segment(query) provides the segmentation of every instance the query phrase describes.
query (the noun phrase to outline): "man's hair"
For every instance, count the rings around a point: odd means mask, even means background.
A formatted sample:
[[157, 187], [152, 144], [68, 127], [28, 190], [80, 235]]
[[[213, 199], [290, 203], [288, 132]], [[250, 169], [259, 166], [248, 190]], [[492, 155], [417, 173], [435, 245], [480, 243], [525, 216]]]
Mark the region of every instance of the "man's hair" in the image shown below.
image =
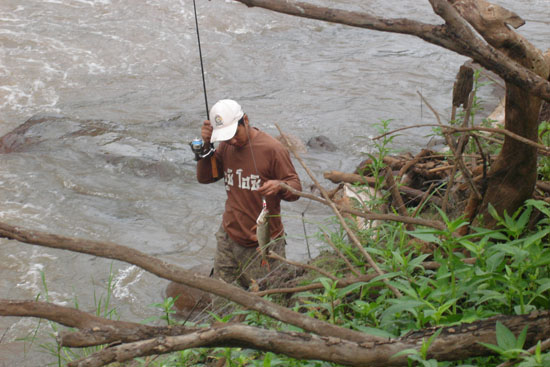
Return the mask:
[[239, 125], [243, 125], [244, 127], [244, 115], [245, 117], [244, 113], [243, 116], [239, 119], [238, 124]]

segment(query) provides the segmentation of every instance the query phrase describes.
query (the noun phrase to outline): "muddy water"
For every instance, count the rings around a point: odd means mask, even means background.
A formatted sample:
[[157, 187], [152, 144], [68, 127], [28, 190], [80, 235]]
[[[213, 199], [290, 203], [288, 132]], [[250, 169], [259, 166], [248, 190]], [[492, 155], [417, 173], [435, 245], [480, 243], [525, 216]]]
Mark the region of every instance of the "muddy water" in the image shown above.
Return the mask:
[[[30, 0], [1, 0], [0, 11], [0, 136], [12, 131], [33, 116], [42, 116], [42, 121], [23, 131], [12, 153], [0, 154], [0, 220], [10, 224], [70, 236], [122, 244], [187, 267], [212, 263], [215, 245], [213, 234], [220, 221], [225, 195], [222, 184], [200, 185], [195, 182], [193, 161], [187, 143], [198, 134], [205, 111], [192, 1]], [[410, 37], [380, 33], [288, 17], [258, 9], [249, 9], [232, 1], [197, 2], [209, 105], [222, 98], [239, 99], [254, 125], [276, 136], [275, 124], [305, 141], [314, 136], [326, 135], [340, 148], [335, 152], [311, 150], [302, 157], [323, 184], [322, 172], [329, 169], [352, 170], [356, 163], [375, 147], [369, 137], [377, 133], [376, 122], [390, 118], [392, 128], [435, 120], [416, 94], [419, 90], [443, 116], [448, 116], [454, 75], [465, 59]], [[139, 321], [158, 313], [148, 305], [159, 301], [166, 282], [127, 264], [92, 257], [0, 240], [0, 297], [14, 299], [46, 299], [68, 306], [77, 302], [81, 308], [93, 312], [111, 277], [113, 287], [111, 300], [121, 319]], [[299, 260], [317, 252], [322, 243], [315, 236], [320, 224], [327, 225], [328, 209], [301, 200], [283, 205], [284, 221], [289, 237], [288, 257]], [[27, 354], [16, 340], [35, 330], [36, 320], [0, 317], [0, 365], [39, 366], [53, 359], [34, 345]], [[549, 47], [549, 4], [547, 0], [531, 1], [498, 1], [529, 21], [520, 31], [543, 50]], [[427, 2], [401, 1], [398, 10], [385, 1], [359, 2], [348, 0], [336, 3], [341, 7], [438, 23]], [[413, 151], [425, 145], [430, 130], [410, 130], [396, 140], [395, 148]], [[481, 92], [487, 104], [494, 103], [491, 87]], [[295, 161], [306, 188], [312, 181]], [[41, 324], [38, 335], [43, 337], [52, 331], [47, 324]]]

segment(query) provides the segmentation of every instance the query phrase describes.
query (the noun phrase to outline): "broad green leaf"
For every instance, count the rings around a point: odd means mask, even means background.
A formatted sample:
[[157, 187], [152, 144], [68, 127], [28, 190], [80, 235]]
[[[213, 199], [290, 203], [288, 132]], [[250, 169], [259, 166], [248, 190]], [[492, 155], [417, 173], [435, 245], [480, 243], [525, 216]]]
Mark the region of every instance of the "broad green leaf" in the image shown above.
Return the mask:
[[499, 244], [493, 247], [492, 250], [498, 250], [503, 252], [509, 255], [512, 255], [516, 261], [521, 261], [518, 259], [523, 259], [529, 256], [529, 252], [526, 251], [516, 246], [512, 245], [512, 242], [511, 242], [507, 244]]
[[490, 203], [488, 206], [488, 211], [491, 216], [495, 219], [500, 221], [501, 219], [496, 210]]
[[479, 342], [477, 343], [499, 354], [502, 354], [505, 350], [501, 348], [498, 346], [492, 344], [481, 342]]
[[379, 329], [360, 325], [355, 325], [354, 328], [364, 333], [378, 337], [392, 339], [396, 338], [396, 336], [384, 330]]
[[390, 279], [397, 276], [401, 275], [403, 273], [397, 272], [394, 272], [390, 273], [386, 273], [378, 276], [370, 280], [367, 284], [369, 284], [385, 279]]
[[505, 257], [505, 253], [499, 252], [490, 256], [487, 260], [487, 266], [489, 271], [493, 272], [497, 271], [498, 267], [503, 263]]
[[440, 240], [438, 236], [432, 232], [424, 232], [416, 231], [414, 232], [406, 232], [410, 235], [421, 240], [422, 241], [430, 243], [440, 243]]
[[354, 291], [359, 288], [368, 284], [367, 282], [359, 282], [346, 286], [346, 287], [339, 290], [338, 291], [337, 296], [338, 298], [342, 298], [343, 297], [349, 293]]
[[399, 299], [396, 304], [391, 306], [383, 312], [382, 318], [386, 318], [391, 315], [405, 311], [408, 311], [416, 315], [416, 311], [415, 308], [424, 305], [424, 302], [413, 300], [405, 300]]
[[417, 267], [421, 266], [422, 262], [428, 257], [432, 255], [429, 254], [424, 254], [422, 255], [417, 257], [413, 259], [409, 262], [409, 268], [414, 269]]
[[538, 241], [539, 241], [550, 233], [550, 228], [547, 229], [542, 231], [540, 231], [532, 235], [525, 238], [523, 238], [524, 247], [528, 247], [534, 243]]
[[550, 278], [543, 278], [543, 279], [536, 280], [538, 281], [536, 282], [540, 284], [540, 285], [536, 292], [537, 294], [541, 294], [550, 289]]
[[504, 304], [506, 304], [507, 303], [506, 296], [500, 292], [495, 291], [491, 290], [482, 290], [484, 291], [475, 292], [484, 295], [476, 302], [476, 306], [484, 303], [490, 300], [497, 300]]
[[523, 348], [526, 338], [528, 329], [528, 325], [526, 325], [521, 332], [517, 339], [516, 344], [516, 348], [520, 349], [524, 349]]
[[395, 358], [404, 355], [408, 355], [406, 356], [413, 355], [418, 355], [419, 352], [415, 349], [411, 349], [413, 348], [409, 349], [405, 349], [393, 355], [391, 358]]
[[545, 266], [549, 264], [550, 264], [550, 254], [549, 252], [545, 252], [544, 255], [540, 256], [532, 265], [536, 267]]
[[496, 334], [497, 342], [498, 346], [505, 350], [514, 349], [516, 346], [516, 339], [513, 333], [503, 324], [499, 320], [496, 323]]

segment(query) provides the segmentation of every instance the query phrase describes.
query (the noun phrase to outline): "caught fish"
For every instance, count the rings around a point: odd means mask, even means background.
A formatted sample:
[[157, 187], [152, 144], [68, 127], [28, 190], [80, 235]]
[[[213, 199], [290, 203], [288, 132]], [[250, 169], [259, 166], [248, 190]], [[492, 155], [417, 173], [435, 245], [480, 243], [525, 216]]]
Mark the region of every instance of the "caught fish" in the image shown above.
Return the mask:
[[269, 229], [268, 212], [267, 205], [265, 199], [263, 199], [262, 210], [259, 215], [256, 221], [257, 224], [256, 229], [256, 234], [258, 242], [258, 249], [262, 257], [261, 267], [262, 266], [266, 265], [269, 270], [269, 265], [266, 254], [268, 244], [271, 240], [270, 227]]

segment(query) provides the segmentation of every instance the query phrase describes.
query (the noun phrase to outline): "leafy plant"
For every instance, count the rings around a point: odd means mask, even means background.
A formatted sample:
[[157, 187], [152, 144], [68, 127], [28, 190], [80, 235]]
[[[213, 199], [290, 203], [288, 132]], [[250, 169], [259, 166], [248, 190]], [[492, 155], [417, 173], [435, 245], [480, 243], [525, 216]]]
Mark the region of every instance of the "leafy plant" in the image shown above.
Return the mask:
[[478, 343], [497, 353], [507, 360], [514, 360], [526, 353], [523, 349], [527, 334], [527, 327], [524, 328], [517, 338], [514, 335], [508, 328], [499, 321], [496, 322], [496, 333], [497, 345], [480, 342]]
[[153, 316], [143, 321], [146, 323], [158, 319], [165, 321], [168, 326], [174, 324], [171, 315], [175, 314], [176, 312], [174, 305], [179, 296], [179, 295], [174, 298], [170, 297], [164, 298], [163, 302], [150, 304], [152, 305], [149, 306], [161, 309], [163, 315], [159, 317], [157, 316]]
[[428, 350], [434, 340], [438, 337], [442, 330], [443, 329], [438, 329], [435, 333], [430, 336], [427, 341], [424, 340], [420, 349], [421, 350], [411, 349], [407, 349], [400, 352], [393, 356], [396, 357], [402, 355], [407, 355], [409, 362], [409, 366], [411, 366], [412, 362], [416, 362], [418, 366], [429, 367], [436, 367], [439, 365], [437, 360], [433, 359], [427, 359]]

